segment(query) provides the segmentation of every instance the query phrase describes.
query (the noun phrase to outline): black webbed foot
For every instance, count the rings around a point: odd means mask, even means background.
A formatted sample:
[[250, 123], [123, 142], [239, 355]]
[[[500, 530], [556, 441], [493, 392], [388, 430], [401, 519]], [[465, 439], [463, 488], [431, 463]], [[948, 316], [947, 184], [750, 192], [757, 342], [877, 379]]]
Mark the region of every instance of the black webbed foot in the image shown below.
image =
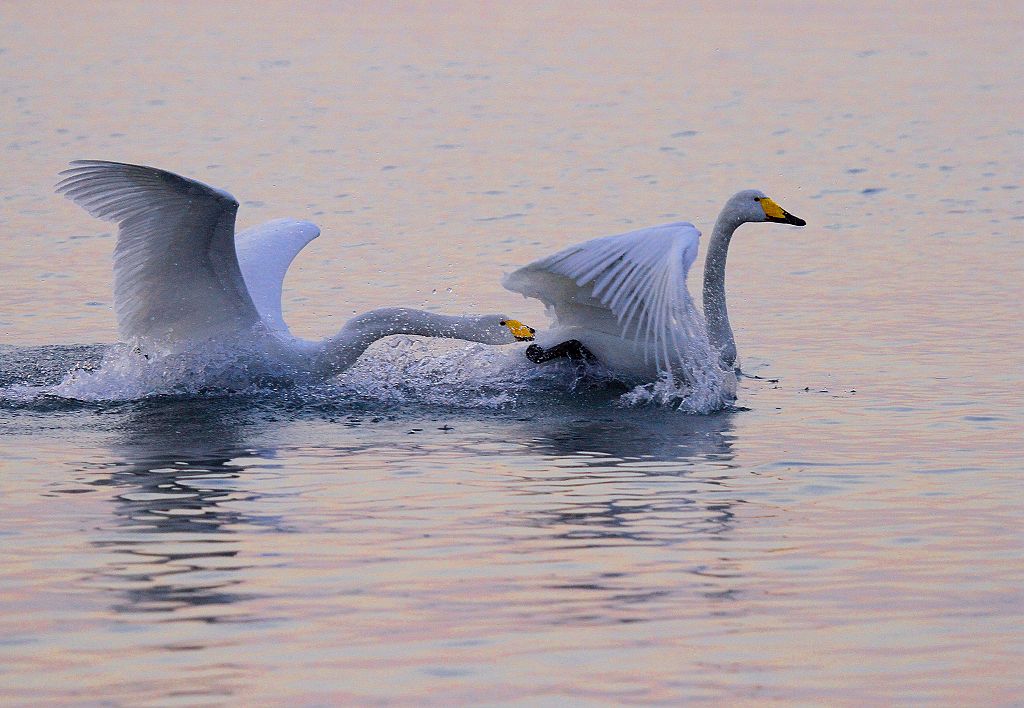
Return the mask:
[[546, 349], [535, 344], [528, 347], [525, 352], [528, 359], [535, 363], [542, 363], [564, 357], [577, 364], [588, 363], [593, 363], [597, 361], [596, 357], [578, 340], [572, 339]]

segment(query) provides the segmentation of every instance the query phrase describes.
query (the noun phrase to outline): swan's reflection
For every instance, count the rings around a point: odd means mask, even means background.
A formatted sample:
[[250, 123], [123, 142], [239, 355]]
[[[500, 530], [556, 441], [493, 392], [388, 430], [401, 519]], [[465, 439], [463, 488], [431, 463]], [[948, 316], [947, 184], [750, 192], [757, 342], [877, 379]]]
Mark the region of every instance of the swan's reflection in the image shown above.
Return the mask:
[[612, 409], [601, 411], [600, 417], [554, 416], [534, 420], [529, 431], [535, 444], [534, 450], [550, 450], [553, 455], [568, 456], [597, 452], [620, 461], [647, 459], [651, 461], [677, 463], [681, 471], [694, 462], [713, 460], [732, 460], [732, 420], [735, 412], [726, 411], [711, 415], [688, 415], [662, 409]]
[[236, 605], [249, 596], [239, 588], [246, 564], [241, 560], [237, 529], [259, 525], [277, 526], [277, 518], [254, 518], [240, 508], [247, 496], [238, 481], [247, 468], [236, 460], [262, 454], [247, 447], [241, 433], [246, 413], [238, 403], [195, 399], [139, 403], [126, 415], [120, 439], [111, 447], [116, 461], [108, 474], [90, 483], [116, 487], [114, 522], [96, 543], [115, 555], [98, 574], [102, 585], [120, 592], [123, 600], [113, 607], [119, 613], [166, 613], [166, 619], [188, 619], [212, 622], [243, 619], [244, 615]]
[[684, 593], [701, 595], [712, 601], [733, 599], [739, 591], [736, 580], [741, 574], [739, 563], [716, 551], [737, 523], [732, 481], [741, 474], [735, 469], [731, 411], [709, 416], [674, 415], [665, 411], [621, 410], [596, 418], [549, 418], [528, 424], [530, 443], [525, 451], [557, 463], [523, 477], [522, 493], [533, 500], [520, 515], [521, 522], [538, 530], [537, 540], [549, 548], [552, 543], [578, 558], [585, 553], [602, 558], [598, 564], [577, 563], [578, 570], [566, 572], [551, 589], [562, 593], [563, 609], [570, 609], [558, 621], [571, 622], [602, 618], [635, 621], [666, 616], [664, 604]]
[[719, 491], [730, 479], [732, 462], [731, 413], [708, 416], [665, 415], [664, 411], [622, 411], [597, 419], [546, 420], [534, 433], [531, 449], [572, 464], [558, 468], [559, 487], [575, 487], [566, 507], [551, 509], [536, 519], [538, 525], [576, 528], [565, 532], [566, 538], [585, 537], [668, 543], [684, 540], [677, 535], [652, 540], [648, 525], [635, 523], [652, 515], [677, 519], [676, 531], [680, 534], [693, 533], [712, 535], [727, 532], [733, 520], [732, 501], [707, 492]]

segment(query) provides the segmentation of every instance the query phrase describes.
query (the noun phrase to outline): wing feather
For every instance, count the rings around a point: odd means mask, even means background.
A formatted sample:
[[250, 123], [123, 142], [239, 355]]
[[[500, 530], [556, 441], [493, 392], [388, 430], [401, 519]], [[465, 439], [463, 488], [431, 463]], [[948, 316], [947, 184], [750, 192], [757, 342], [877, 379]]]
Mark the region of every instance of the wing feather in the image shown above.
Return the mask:
[[263, 321], [270, 329], [281, 332], [289, 332], [282, 315], [282, 291], [285, 275], [292, 261], [303, 248], [320, 234], [319, 228], [311, 222], [288, 219], [277, 219], [241, 232], [236, 235], [235, 242], [240, 268], [249, 293]]
[[691, 338], [700, 336], [699, 317], [686, 287], [686, 276], [697, 255], [700, 232], [689, 222], [679, 222], [587, 241], [531, 263], [504, 277], [503, 284], [507, 289], [541, 300], [553, 311], [558, 325], [587, 327], [590, 314], [586, 307], [601, 307], [611, 312], [618, 324], [621, 336], [642, 345], [659, 370], [672, 370], [689, 356]]
[[238, 202], [230, 194], [194, 180], [151, 167], [94, 160], [72, 161], [56, 189], [95, 217], [118, 223], [118, 236], [114, 254], [114, 305], [120, 332], [123, 338], [171, 341], [219, 337], [254, 326], [260, 320], [241, 275], [234, 247], [234, 225]]

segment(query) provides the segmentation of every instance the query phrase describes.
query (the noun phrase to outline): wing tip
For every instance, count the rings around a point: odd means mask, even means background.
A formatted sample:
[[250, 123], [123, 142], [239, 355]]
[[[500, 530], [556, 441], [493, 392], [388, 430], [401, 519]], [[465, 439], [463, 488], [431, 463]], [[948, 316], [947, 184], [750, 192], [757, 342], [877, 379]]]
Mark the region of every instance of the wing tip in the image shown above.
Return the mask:
[[303, 235], [307, 240], [307, 243], [319, 237], [322, 233], [320, 227], [313, 222], [306, 220], [296, 220], [296, 225], [300, 228]]
[[68, 161], [68, 167], [58, 172], [59, 179], [55, 186], [55, 192], [75, 201], [74, 197], [67, 192], [78, 183], [79, 178], [87, 178], [91, 173], [95, 174], [97, 169], [116, 167], [123, 168], [130, 168], [157, 169], [144, 166], [112, 161], [92, 159], [76, 159]]
[[521, 293], [524, 297], [528, 297], [525, 292], [521, 283], [516, 282], [521, 279], [524, 268], [521, 268], [514, 271], [503, 274], [500, 283], [502, 287], [511, 292]]
[[[105, 160], [87, 159], [70, 160], [68, 167], [58, 173], [59, 179], [55, 186], [55, 192], [62, 195], [79, 204], [85, 206], [80, 199], [93, 183], [99, 188], [103, 186], [103, 181], [118, 179], [130, 182], [137, 180], [137, 186], [142, 187], [142, 182], [148, 187], [161, 183], [180, 193], [203, 193], [207, 198], [211, 197], [222, 205], [224, 209], [237, 211], [240, 205], [239, 200], [227, 191], [163, 169], [145, 165]], [[85, 190], [76, 190], [83, 186]], [[89, 194], [90, 199], [96, 194]]]
[[94, 167], [105, 167], [107, 166], [141, 168], [148, 169], [158, 169], [146, 166], [120, 162], [94, 159], [75, 159], [68, 162], [68, 167], [57, 174], [64, 174], [73, 173]]

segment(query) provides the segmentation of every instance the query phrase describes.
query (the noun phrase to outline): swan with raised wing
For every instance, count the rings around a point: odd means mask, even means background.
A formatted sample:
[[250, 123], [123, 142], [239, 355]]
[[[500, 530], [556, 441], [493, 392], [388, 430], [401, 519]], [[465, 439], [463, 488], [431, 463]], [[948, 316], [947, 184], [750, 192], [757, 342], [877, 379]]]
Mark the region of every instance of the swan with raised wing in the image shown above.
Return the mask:
[[119, 225], [114, 257], [114, 305], [120, 336], [142, 352], [180, 350], [207, 342], [255, 349], [295, 370], [327, 377], [345, 371], [375, 340], [395, 334], [450, 338], [496, 345], [532, 339], [533, 329], [504, 315], [450, 316], [406, 308], [391, 307], [371, 311], [350, 319], [338, 334], [317, 343], [292, 336], [282, 318], [281, 293], [286, 270], [302, 248], [319, 235], [319, 228], [311, 222], [281, 219], [235, 234], [235, 219], [239, 203], [230, 193], [154, 167], [81, 159], [64, 171], [56, 189], [94, 216]]
[[538, 363], [562, 357], [597, 360], [621, 378], [646, 383], [667, 372], [692, 380], [695, 370], [709, 367], [731, 370], [738, 357], [726, 306], [725, 267], [730, 241], [738, 226], [750, 222], [770, 222], [804, 226], [806, 222], [786, 211], [760, 190], [744, 190], [728, 199], [714, 226], [705, 261], [703, 292], [704, 318], [697, 311], [686, 287], [686, 276], [697, 255], [701, 233], [689, 222], [672, 223], [587, 241], [542, 258], [506, 275], [502, 284], [508, 289], [544, 302], [554, 323], [527, 351], [527, 357]]

